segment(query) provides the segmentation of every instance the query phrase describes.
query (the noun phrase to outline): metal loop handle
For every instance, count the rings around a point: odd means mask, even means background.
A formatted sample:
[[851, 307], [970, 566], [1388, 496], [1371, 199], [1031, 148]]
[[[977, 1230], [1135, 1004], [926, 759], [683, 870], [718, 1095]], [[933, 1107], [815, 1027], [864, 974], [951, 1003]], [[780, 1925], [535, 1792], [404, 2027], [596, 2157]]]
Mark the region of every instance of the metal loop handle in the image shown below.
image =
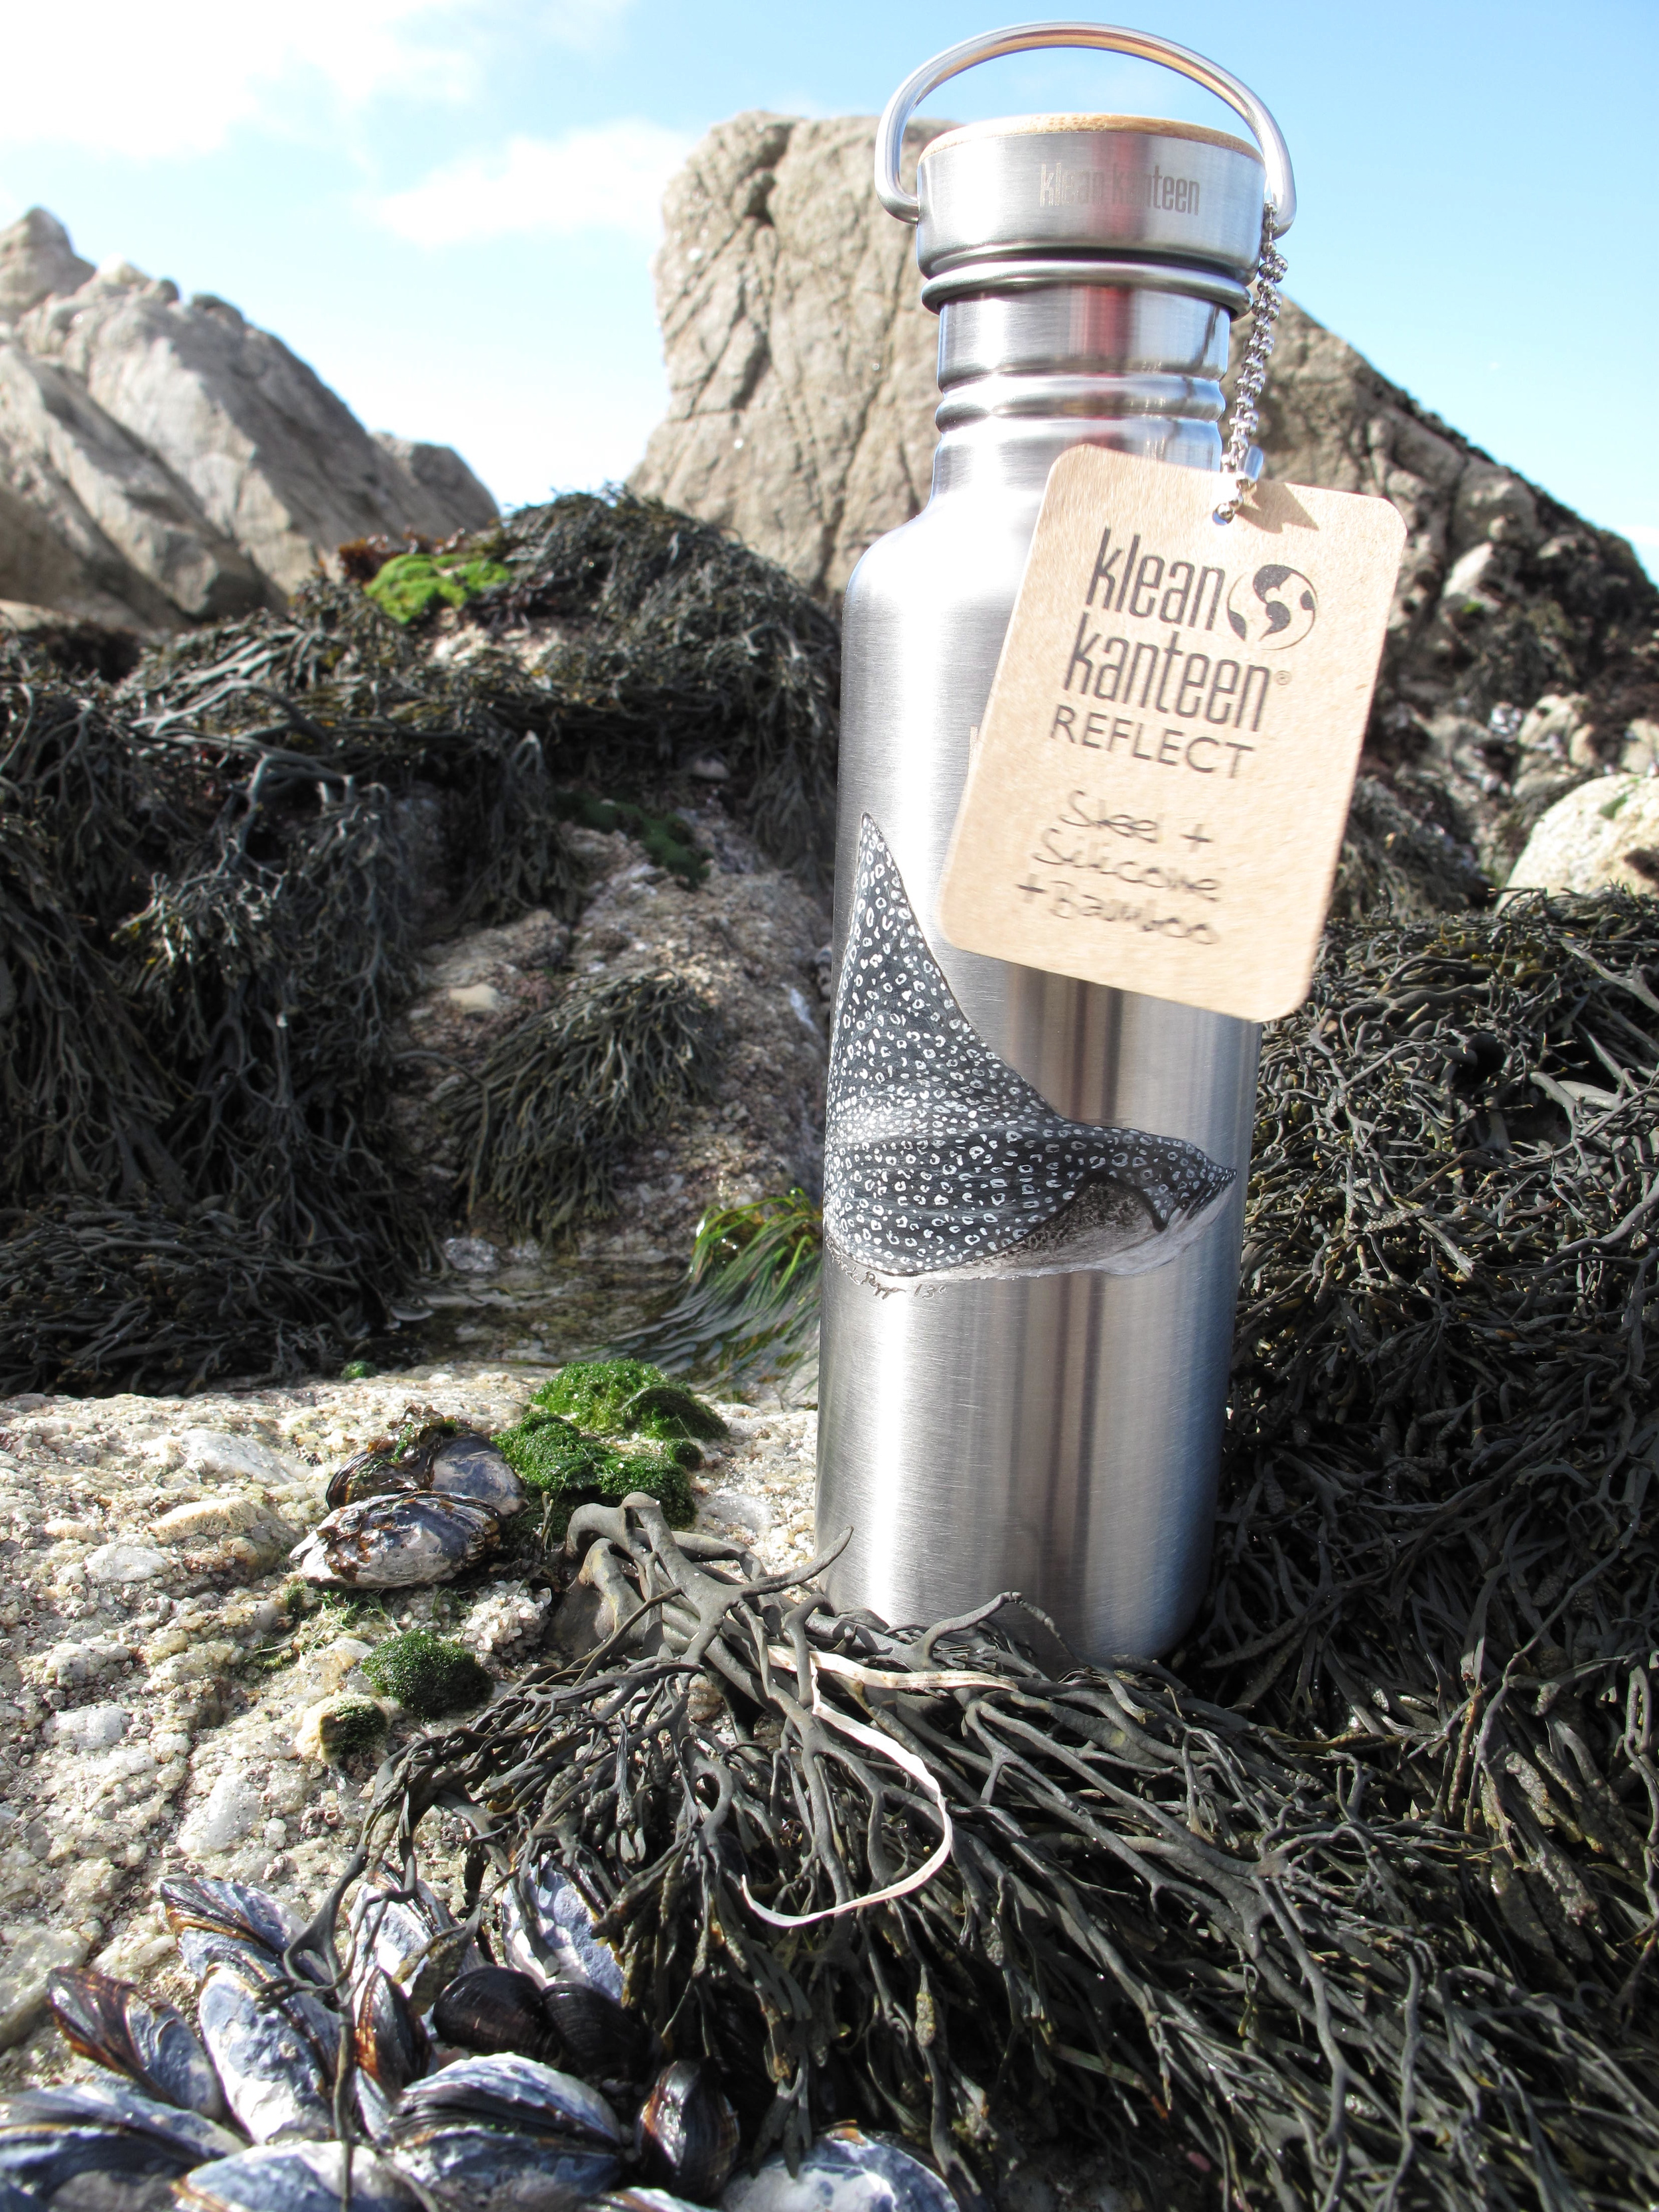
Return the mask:
[[883, 204], [894, 217], [914, 225], [920, 220], [920, 202], [900, 184], [900, 165], [906, 125], [920, 100], [948, 80], [981, 62], [1032, 49], [1069, 46], [1121, 52], [1164, 65], [1194, 80], [1229, 104], [1247, 122], [1261, 149], [1266, 169], [1266, 198], [1275, 236], [1289, 230], [1296, 215], [1295, 184], [1288, 148], [1270, 112], [1241, 82], [1202, 56], [1158, 36], [1121, 27], [1076, 21], [1051, 21], [1013, 26], [950, 46], [914, 72], [892, 94], [879, 120], [875, 147], [875, 189]]

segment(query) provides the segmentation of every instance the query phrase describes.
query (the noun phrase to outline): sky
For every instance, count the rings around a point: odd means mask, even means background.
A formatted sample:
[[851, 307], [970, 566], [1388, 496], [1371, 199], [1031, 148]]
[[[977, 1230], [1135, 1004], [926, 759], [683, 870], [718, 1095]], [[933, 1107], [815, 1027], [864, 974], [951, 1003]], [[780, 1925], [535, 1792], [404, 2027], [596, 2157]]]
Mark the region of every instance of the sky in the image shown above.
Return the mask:
[[[816, 116], [878, 112], [896, 83], [934, 51], [1006, 21], [992, 0], [283, 0], [278, 8], [226, 7], [222, 0], [79, 0], [73, 8], [21, 9], [6, 31], [8, 94], [0, 124], [0, 224], [39, 203], [67, 223], [79, 252], [226, 297], [301, 353], [371, 427], [456, 445], [506, 505], [625, 477], [665, 404], [651, 277], [662, 185], [713, 123], [745, 108]], [[1294, 156], [1301, 210], [1286, 241], [1289, 294], [1466, 435], [1595, 521], [1625, 532], [1659, 576], [1659, 453], [1650, 396], [1659, 351], [1659, 181], [1650, 109], [1659, 71], [1659, 0], [1583, 0], [1571, 10], [1518, 0], [1280, 0], [1249, 9], [1215, 0], [1158, 0], [1130, 20], [1211, 56], [1251, 86], [1275, 113]], [[1212, 96], [1152, 66], [1093, 54], [1047, 53], [992, 64], [945, 87], [924, 112], [960, 120], [1030, 111], [1129, 109], [1238, 128]]]

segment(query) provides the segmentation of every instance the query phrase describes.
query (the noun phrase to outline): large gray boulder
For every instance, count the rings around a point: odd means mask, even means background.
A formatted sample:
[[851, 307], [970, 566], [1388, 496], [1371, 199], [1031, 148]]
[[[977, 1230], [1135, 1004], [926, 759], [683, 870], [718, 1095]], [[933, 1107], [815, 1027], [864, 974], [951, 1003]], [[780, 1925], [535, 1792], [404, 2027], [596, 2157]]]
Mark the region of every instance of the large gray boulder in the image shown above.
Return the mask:
[[452, 449], [368, 432], [306, 363], [223, 300], [205, 294], [182, 301], [176, 286], [122, 263], [98, 271], [75, 255], [63, 225], [38, 208], [0, 234], [0, 595], [85, 617], [163, 629], [283, 599], [346, 541], [366, 536], [438, 538], [487, 525], [497, 514], [491, 495]]
[[[730, 527], [828, 598], [838, 595], [866, 544], [917, 511], [927, 498], [934, 446], [936, 322], [921, 307], [912, 233], [884, 213], [871, 189], [872, 118], [806, 120], [751, 112], [716, 126], [668, 188], [656, 280], [672, 402], [631, 483]], [[1272, 476], [1389, 498], [1409, 532], [1370, 733], [1371, 763], [1471, 844], [1501, 876], [1523, 839], [1534, 799], [1515, 734], [1540, 696], [1571, 693], [1581, 707], [1580, 775], [1620, 761], [1631, 718], [1659, 714], [1658, 597], [1626, 542], [1585, 522], [1431, 415], [1340, 338], [1287, 302], [1263, 410], [1262, 445]], [[922, 147], [949, 124], [912, 125], [910, 168]]]

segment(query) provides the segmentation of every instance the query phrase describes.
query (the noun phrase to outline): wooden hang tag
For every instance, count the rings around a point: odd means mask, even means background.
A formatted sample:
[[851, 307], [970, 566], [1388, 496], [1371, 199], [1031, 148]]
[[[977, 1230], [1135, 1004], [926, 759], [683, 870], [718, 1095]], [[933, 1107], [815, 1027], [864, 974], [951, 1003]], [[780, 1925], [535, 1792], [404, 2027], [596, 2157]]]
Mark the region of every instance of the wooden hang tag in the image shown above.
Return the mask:
[[1385, 500], [1267, 481], [1231, 524], [1213, 519], [1224, 482], [1205, 472], [1082, 446], [1055, 462], [971, 763], [940, 890], [939, 921], [947, 939], [965, 951], [1259, 1021], [1288, 1013], [1306, 995], [1338, 856], [1406, 532]]

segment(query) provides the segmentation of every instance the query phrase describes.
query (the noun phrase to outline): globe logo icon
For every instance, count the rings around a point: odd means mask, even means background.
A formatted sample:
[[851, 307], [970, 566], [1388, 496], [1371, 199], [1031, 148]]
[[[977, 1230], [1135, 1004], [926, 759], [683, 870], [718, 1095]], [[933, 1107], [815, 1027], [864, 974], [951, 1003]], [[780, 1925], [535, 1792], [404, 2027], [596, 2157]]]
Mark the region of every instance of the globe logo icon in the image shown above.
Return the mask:
[[1310, 580], [1300, 571], [1282, 564], [1265, 564], [1249, 575], [1239, 575], [1229, 592], [1226, 607], [1227, 621], [1235, 635], [1249, 649], [1282, 650], [1299, 643], [1311, 630], [1317, 615], [1317, 595]]

